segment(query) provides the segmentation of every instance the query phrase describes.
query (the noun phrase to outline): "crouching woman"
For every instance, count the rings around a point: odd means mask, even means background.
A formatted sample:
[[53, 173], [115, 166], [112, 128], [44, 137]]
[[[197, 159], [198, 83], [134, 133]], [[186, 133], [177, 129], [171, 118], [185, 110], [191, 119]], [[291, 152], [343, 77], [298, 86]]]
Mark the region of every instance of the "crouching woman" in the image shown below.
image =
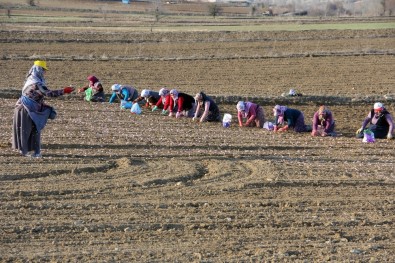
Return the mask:
[[357, 130], [356, 135], [357, 138], [363, 138], [364, 136], [363, 130], [368, 126], [369, 122], [370, 124], [369, 128], [373, 133], [375, 138], [384, 138], [391, 139], [393, 138], [394, 122], [392, 117], [390, 113], [386, 109], [382, 103], [376, 102], [366, 118], [364, 120], [360, 129]]
[[193, 121], [205, 122], [206, 121], [211, 122], [216, 121], [220, 121], [220, 113], [219, 109], [217, 105], [212, 98], [208, 96], [204, 93], [200, 92], [196, 94], [195, 98], [195, 102], [196, 106], [195, 113], [193, 119]]
[[[264, 112], [261, 106], [255, 103], [248, 101], [239, 101], [236, 106], [238, 117], [239, 126], [242, 127], [255, 127], [262, 128], [265, 122], [265, 117]], [[245, 120], [245, 123], [243, 123], [243, 120]]]
[[276, 105], [273, 109], [274, 117], [275, 115], [275, 120], [274, 131], [277, 132], [285, 132], [289, 130], [289, 129], [293, 129], [296, 132], [306, 132], [311, 131], [311, 127], [307, 126], [305, 123], [304, 119], [304, 115], [300, 110], [288, 108], [289, 107], [278, 105]]
[[336, 136], [336, 134], [334, 130], [335, 128], [335, 123], [334, 118], [332, 112], [325, 106], [323, 105], [318, 108], [320, 109], [314, 113], [313, 120], [312, 132], [311, 135], [314, 136]]

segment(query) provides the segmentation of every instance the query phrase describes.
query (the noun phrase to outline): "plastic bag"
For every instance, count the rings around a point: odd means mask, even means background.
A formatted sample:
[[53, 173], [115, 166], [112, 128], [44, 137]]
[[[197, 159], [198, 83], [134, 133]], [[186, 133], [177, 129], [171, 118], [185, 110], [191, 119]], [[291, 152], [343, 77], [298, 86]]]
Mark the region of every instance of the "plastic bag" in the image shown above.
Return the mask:
[[223, 119], [223, 127], [228, 128], [229, 128], [231, 123], [232, 115], [231, 115], [227, 113], [225, 113]]
[[132, 102], [124, 101], [126, 100], [121, 100], [121, 106], [120, 104], [121, 109], [131, 109], [131, 108], [133, 104]]
[[374, 143], [375, 141], [374, 133], [370, 130], [368, 129], [366, 129], [363, 131], [364, 135], [362, 142], [367, 143]]
[[89, 88], [85, 90], [85, 100], [87, 101], [91, 101], [92, 97], [93, 91], [91, 87], [89, 87]]
[[140, 107], [138, 103], [134, 103], [131, 108], [131, 113], [134, 114], [138, 114], [138, 115], [142, 113], [141, 107]]
[[51, 111], [48, 118], [54, 120], [56, 118], [57, 114], [57, 113], [54, 107], [50, 107], [51, 109]]
[[268, 121], [263, 124], [263, 128], [269, 130], [270, 131], [274, 130], [274, 126], [273, 123], [272, 123]]

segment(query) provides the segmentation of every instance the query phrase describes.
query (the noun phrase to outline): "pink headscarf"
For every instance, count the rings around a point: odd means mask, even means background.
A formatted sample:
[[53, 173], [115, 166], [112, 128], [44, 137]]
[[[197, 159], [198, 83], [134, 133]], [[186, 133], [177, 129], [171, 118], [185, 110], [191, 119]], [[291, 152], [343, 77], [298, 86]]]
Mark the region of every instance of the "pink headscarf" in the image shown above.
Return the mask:
[[284, 113], [287, 109], [287, 107], [286, 106], [276, 105], [273, 109], [274, 116], [278, 117], [277, 118], [277, 123], [274, 125], [283, 124], [284, 122]]
[[99, 81], [98, 78], [93, 75], [88, 76], [87, 78], [92, 84], [92, 85]]
[[276, 105], [273, 109], [274, 116], [283, 116], [285, 111], [287, 110], [287, 107], [286, 106]]

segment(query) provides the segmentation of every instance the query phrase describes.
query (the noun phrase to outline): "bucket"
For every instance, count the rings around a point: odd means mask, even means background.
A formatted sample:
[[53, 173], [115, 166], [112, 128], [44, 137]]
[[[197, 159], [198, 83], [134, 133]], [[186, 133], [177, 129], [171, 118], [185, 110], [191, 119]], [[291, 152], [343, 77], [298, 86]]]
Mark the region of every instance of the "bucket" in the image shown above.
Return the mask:
[[225, 112], [223, 119], [223, 127], [228, 128], [230, 127], [232, 116], [230, 114], [226, 113]]

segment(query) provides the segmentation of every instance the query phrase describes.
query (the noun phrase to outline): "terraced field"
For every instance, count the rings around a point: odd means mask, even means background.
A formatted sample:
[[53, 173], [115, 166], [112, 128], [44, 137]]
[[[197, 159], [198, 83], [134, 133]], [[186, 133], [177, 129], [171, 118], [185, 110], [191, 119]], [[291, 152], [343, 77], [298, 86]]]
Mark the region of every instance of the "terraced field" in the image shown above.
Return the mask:
[[[352, 136], [375, 101], [382, 101], [390, 112], [395, 113], [395, 66], [394, 47], [395, 29], [359, 30], [224, 32], [142, 32], [123, 29], [117, 32], [78, 26], [74, 31], [64, 25], [55, 29], [51, 25], [4, 24], [0, 36], [0, 102], [0, 120], [2, 124], [0, 140], [0, 261], [29, 261], [52, 262], [69, 261], [210, 262], [271, 261], [276, 262], [329, 261], [394, 262], [395, 217], [393, 213], [395, 206], [394, 140], [379, 140], [373, 144], [365, 144]], [[18, 156], [10, 147], [13, 107], [18, 97], [28, 70], [36, 58], [46, 59], [49, 67], [46, 77], [49, 88], [56, 89], [71, 84], [77, 87], [84, 85], [87, 74], [96, 74], [109, 94], [112, 83], [133, 84], [140, 90], [147, 88], [157, 90], [161, 87], [177, 88], [192, 95], [201, 90], [217, 99], [221, 112], [236, 115], [235, 105], [239, 99], [248, 98], [261, 104], [268, 119], [273, 119], [271, 108], [278, 103], [303, 110], [308, 124], [319, 104], [326, 103], [334, 113], [340, 136], [335, 138], [313, 138], [308, 134], [285, 133], [279, 134], [256, 128], [239, 128], [234, 117], [231, 127], [225, 130], [220, 123], [193, 124], [189, 119], [176, 119], [143, 109], [143, 115], [133, 115], [116, 105], [85, 103], [79, 93], [46, 101], [58, 110], [58, 118], [47, 125], [43, 132], [43, 159], [32, 159]], [[294, 98], [282, 97], [292, 87], [304, 95]]]

